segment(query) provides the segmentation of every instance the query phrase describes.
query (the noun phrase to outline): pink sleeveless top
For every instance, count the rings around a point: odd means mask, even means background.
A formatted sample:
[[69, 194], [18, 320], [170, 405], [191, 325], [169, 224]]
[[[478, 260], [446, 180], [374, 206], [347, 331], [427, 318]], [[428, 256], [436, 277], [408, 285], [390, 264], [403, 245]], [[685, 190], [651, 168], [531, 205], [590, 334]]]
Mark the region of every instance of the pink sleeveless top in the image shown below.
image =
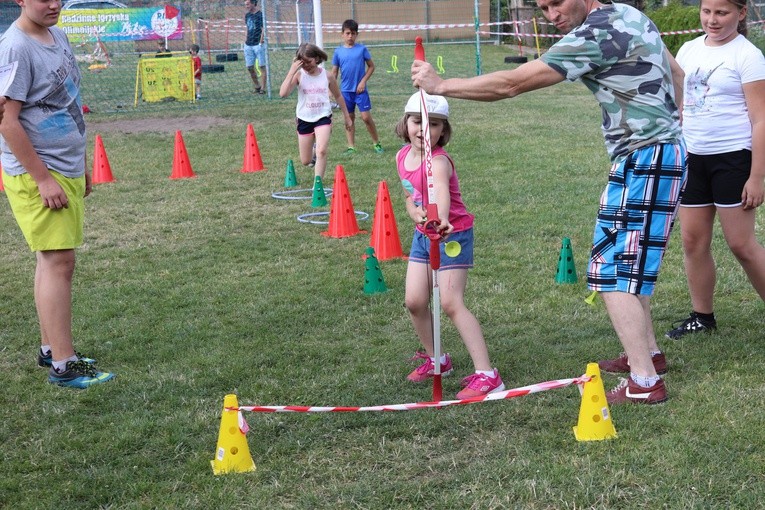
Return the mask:
[[[451, 158], [442, 147], [433, 147], [432, 152], [433, 157], [445, 155], [453, 169], [449, 182], [450, 202], [449, 221], [453, 226], [455, 232], [463, 231], [473, 227], [475, 216], [468, 212], [462, 200], [457, 173]], [[396, 154], [397, 169], [403, 188], [413, 196], [414, 202], [418, 205], [427, 205], [427, 192], [424, 197], [422, 193], [427, 181], [424, 160], [418, 169], [411, 171], [407, 170], [404, 165], [404, 160], [413, 146], [407, 144]], [[418, 230], [424, 233], [424, 226], [416, 225]]]

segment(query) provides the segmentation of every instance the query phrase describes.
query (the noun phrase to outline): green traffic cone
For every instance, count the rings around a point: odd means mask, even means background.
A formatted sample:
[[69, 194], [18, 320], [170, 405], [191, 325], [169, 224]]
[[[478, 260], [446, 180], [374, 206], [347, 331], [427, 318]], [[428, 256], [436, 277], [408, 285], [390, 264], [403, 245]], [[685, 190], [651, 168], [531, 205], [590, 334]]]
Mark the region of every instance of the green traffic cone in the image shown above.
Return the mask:
[[327, 201], [323, 186], [321, 176], [315, 176], [313, 191], [312, 200], [312, 207], [323, 207], [327, 205]]
[[287, 162], [286, 172], [285, 176], [284, 185], [285, 188], [289, 188], [297, 186], [298, 184], [296, 177], [293, 160], [289, 159]]
[[380, 268], [378, 260], [374, 254], [374, 248], [369, 246], [366, 250], [364, 292], [369, 295], [379, 293], [386, 292], [387, 288], [384, 281], [382, 272]]
[[565, 238], [563, 238], [555, 281], [559, 284], [566, 283], [577, 283], [577, 278], [570, 238]]

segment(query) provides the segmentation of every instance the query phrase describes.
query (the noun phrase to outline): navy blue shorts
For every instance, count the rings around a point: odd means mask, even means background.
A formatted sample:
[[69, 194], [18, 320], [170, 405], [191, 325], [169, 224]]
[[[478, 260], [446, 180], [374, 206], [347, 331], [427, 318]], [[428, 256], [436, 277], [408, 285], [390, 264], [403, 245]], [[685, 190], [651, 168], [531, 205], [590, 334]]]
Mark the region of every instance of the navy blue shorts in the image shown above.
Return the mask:
[[305, 121], [299, 118], [296, 118], [296, 125], [298, 134], [303, 135], [310, 135], [314, 134], [315, 128], [321, 126], [328, 125], [332, 125], [332, 116], [330, 115], [313, 122]]

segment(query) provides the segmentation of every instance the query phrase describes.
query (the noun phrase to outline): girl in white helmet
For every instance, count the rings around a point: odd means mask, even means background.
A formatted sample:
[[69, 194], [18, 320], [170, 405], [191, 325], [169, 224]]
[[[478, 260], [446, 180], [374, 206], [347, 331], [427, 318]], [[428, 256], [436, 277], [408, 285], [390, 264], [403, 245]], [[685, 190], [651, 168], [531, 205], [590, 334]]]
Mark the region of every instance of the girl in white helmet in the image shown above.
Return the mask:
[[[465, 306], [464, 299], [468, 270], [473, 264], [473, 230], [474, 216], [467, 211], [461, 196], [458, 178], [452, 159], [443, 147], [449, 142], [452, 132], [449, 120], [449, 108], [445, 97], [425, 94], [432, 146], [432, 174], [438, 212], [438, 223], [435, 227], [456, 249], [446, 249], [446, 242], [439, 242], [440, 255], [439, 282], [441, 305], [459, 333], [473, 361], [474, 372], [462, 380], [463, 389], [456, 395], [458, 399], [475, 397], [506, 389], [498, 371], [491, 365], [486, 344], [478, 320]], [[429, 263], [430, 241], [426, 233], [428, 195], [425, 159], [425, 142], [423, 138], [420, 92], [416, 92], [407, 102], [404, 115], [396, 125], [395, 133], [407, 143], [396, 155], [398, 173], [405, 191], [407, 212], [415, 224], [406, 277], [405, 304], [411, 316], [414, 328], [425, 352], [418, 352], [413, 359], [423, 359], [422, 364], [409, 374], [408, 381], [423, 382], [433, 376], [435, 365], [432, 320], [429, 306], [431, 282], [431, 271]], [[443, 354], [439, 361], [441, 375], [449, 375], [453, 370], [450, 354]]]

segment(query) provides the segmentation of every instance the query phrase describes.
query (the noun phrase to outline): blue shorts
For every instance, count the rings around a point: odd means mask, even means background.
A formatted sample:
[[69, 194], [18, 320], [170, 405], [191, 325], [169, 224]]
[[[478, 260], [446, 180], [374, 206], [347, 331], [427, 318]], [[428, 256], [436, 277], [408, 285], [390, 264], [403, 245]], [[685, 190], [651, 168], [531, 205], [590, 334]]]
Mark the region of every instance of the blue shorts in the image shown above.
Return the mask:
[[299, 118], [296, 118], [296, 123], [297, 131], [299, 135], [310, 135], [314, 134], [315, 128], [321, 126], [327, 125], [331, 126], [332, 122], [332, 117], [330, 114], [329, 116], [320, 118], [318, 121], [312, 122], [305, 121]]
[[[440, 270], [459, 269], [467, 269], [473, 267], [473, 253], [474, 249], [473, 228], [466, 230], [452, 233], [444, 240], [439, 243], [440, 255]], [[429, 264], [430, 262], [429, 257], [431, 241], [426, 235], [415, 229], [408, 261]], [[449, 257], [445, 252], [445, 247], [447, 242], [458, 242], [461, 249], [459, 253], [456, 257]]]
[[717, 207], [736, 207], [741, 205], [742, 192], [746, 183], [750, 176], [752, 155], [751, 150], [742, 150], [719, 154], [705, 155], [688, 154], [688, 182], [680, 204], [685, 207], [701, 207], [713, 205]]
[[343, 91], [342, 94], [348, 110], [352, 115], [355, 111], [355, 108], [358, 107], [360, 113], [370, 111], [372, 107], [368, 92], [366, 90], [359, 94], [352, 92]]
[[249, 68], [254, 66], [257, 59], [259, 67], [265, 67], [266, 64], [264, 46], [261, 44], [252, 46], [244, 45], [244, 54], [246, 66]]
[[607, 186], [602, 195], [593, 238], [593, 245], [587, 275], [588, 289], [603, 292], [617, 291], [652, 296], [667, 244], [677, 212], [681, 193], [686, 181], [686, 150], [683, 142], [676, 144], [660, 144], [638, 149], [612, 166]]

